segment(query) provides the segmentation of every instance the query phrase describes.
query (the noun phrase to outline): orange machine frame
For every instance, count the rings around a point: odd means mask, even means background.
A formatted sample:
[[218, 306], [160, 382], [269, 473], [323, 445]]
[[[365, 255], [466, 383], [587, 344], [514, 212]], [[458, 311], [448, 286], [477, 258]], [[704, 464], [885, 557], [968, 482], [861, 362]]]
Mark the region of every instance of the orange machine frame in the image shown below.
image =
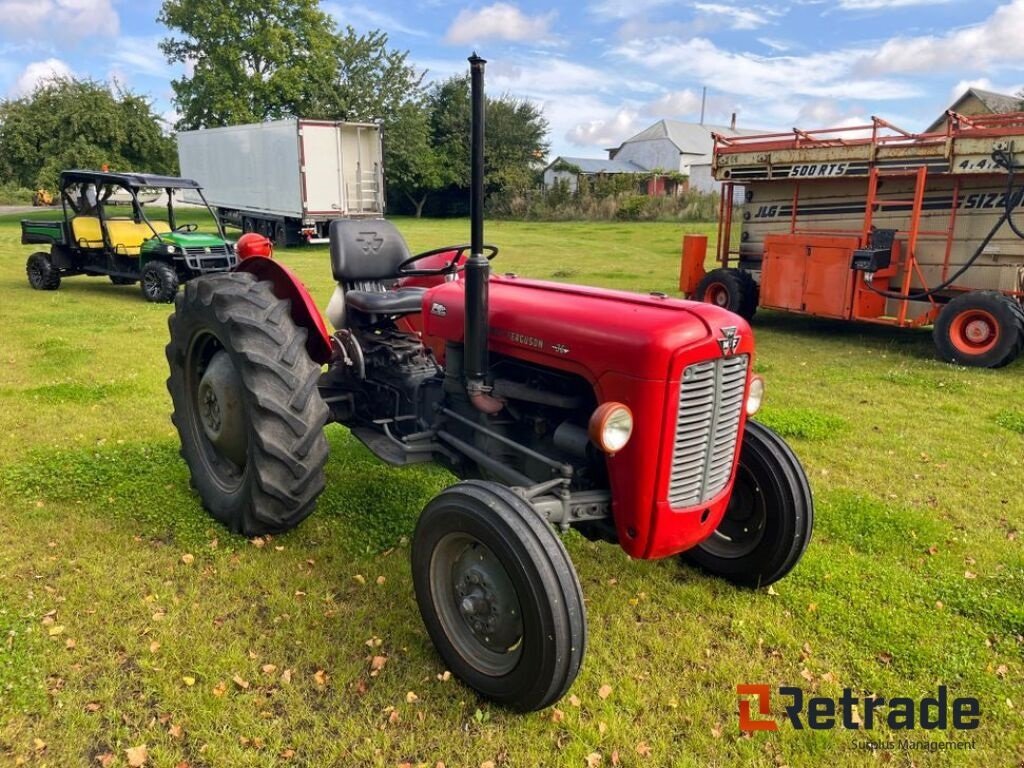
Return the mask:
[[[959, 175], [954, 177], [952, 205], [946, 228], [939, 230], [921, 230], [921, 218], [928, 177], [927, 166], [895, 170], [882, 170], [873, 164], [869, 170], [864, 220], [859, 230], [826, 230], [798, 229], [796, 220], [802, 182], [795, 181], [789, 234], [768, 234], [765, 239], [765, 259], [770, 251], [781, 254], [771, 260], [786, 261], [786, 269], [762, 271], [761, 306], [806, 314], [909, 327], [933, 324], [942, 306], [933, 296], [927, 295], [928, 308], [915, 314], [912, 300], [898, 299], [896, 315], [885, 315], [886, 300], [868, 287], [864, 273], [848, 269], [851, 251], [868, 245], [875, 212], [885, 206], [911, 205], [910, 227], [904, 244], [895, 243], [891, 266], [874, 274], [872, 284], [885, 286], [898, 277], [898, 283], [890, 287], [903, 295], [909, 294], [915, 274], [924, 292], [929, 289], [917, 259], [917, 241], [922, 235], [945, 238], [945, 254], [942, 273], [943, 282], [948, 278], [958, 208], [961, 194]], [[913, 143], [917, 146], [946, 145], [955, 138], [979, 138], [1024, 135], [1024, 113], [993, 115], [969, 118], [949, 111], [945, 131], [914, 135], [876, 117], [870, 125], [766, 135], [725, 137], [715, 133], [714, 156], [744, 152], [837, 147], [870, 146], [870, 157], [875, 157], [879, 147]], [[739, 252], [731, 249], [735, 189], [743, 182], [723, 181], [718, 221], [717, 259], [723, 268], [739, 264]], [[888, 200], [878, 198], [879, 178], [897, 176], [914, 178], [913, 199]], [[806, 263], [814, 263], [812, 283], [804, 287]], [[814, 284], [815, 279], [830, 281], [830, 291]], [[836, 281], [845, 286], [841, 295], [835, 292]], [[952, 284], [948, 290], [969, 290]], [[1010, 291], [1009, 295], [1022, 296], [1022, 291]], [[857, 133], [853, 138], [842, 138], [843, 134]], [[799, 296], [794, 285], [801, 281]]]

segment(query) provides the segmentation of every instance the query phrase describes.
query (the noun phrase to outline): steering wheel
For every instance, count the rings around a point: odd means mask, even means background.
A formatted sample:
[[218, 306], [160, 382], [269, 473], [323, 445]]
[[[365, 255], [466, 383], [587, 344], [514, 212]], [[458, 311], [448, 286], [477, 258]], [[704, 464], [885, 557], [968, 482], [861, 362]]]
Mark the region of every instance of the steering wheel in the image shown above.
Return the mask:
[[[397, 268], [397, 275], [402, 276], [437, 276], [457, 272], [459, 268], [459, 263], [464, 253], [473, 247], [469, 244], [461, 244], [442, 247], [419, 253], [403, 261]], [[413, 269], [412, 265], [419, 261], [429, 257], [450, 253], [455, 252], [454, 257], [442, 266], [437, 268]], [[483, 245], [483, 251], [488, 261], [496, 257], [499, 251], [498, 247], [491, 245]]]
[[194, 223], [189, 223], [176, 226], [174, 229], [175, 232], [194, 232], [198, 229], [198, 225]]

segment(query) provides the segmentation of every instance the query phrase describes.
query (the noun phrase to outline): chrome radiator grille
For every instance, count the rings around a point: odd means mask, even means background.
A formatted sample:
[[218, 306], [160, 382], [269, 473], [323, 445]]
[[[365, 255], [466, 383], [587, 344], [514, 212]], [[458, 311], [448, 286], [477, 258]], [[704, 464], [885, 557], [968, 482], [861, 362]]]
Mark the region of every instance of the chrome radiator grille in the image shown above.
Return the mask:
[[685, 369], [681, 383], [668, 499], [672, 508], [685, 508], [706, 502], [722, 491], [728, 482], [738, 444], [740, 418], [742, 412], [749, 359], [746, 354], [694, 364]]

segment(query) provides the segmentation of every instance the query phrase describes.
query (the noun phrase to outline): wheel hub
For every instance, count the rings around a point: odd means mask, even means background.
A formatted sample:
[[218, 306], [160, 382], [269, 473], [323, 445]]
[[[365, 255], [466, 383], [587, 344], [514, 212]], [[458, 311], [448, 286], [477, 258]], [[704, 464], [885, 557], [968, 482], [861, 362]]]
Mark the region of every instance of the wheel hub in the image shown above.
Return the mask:
[[490, 650], [504, 654], [518, 642], [522, 634], [521, 614], [515, 590], [503, 567], [490, 551], [483, 547], [470, 547], [466, 549], [456, 562], [452, 572], [452, 578], [458, 612], [475, 639]]
[[986, 320], [978, 318], [968, 322], [965, 328], [965, 335], [968, 340], [975, 344], [983, 344], [992, 336], [993, 330]]
[[199, 383], [196, 404], [200, 424], [207, 439], [218, 452], [237, 466], [244, 466], [248, 442], [241, 382], [228, 353], [222, 350], [213, 355]]

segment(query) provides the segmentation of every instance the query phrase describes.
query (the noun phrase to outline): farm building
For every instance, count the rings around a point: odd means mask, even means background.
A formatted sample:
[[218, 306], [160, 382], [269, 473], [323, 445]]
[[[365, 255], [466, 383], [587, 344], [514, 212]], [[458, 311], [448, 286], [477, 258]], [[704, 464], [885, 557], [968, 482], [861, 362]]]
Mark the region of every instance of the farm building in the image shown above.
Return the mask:
[[580, 176], [588, 176], [595, 177], [622, 174], [636, 174], [645, 173], [645, 169], [632, 163], [625, 161], [564, 156], [558, 156], [544, 168], [543, 177], [545, 186], [549, 188], [553, 187], [557, 181], [564, 180], [568, 185], [569, 190], [573, 192], [577, 190]]
[[[965, 116], [997, 114], [1019, 111], [1024, 101], [1021, 97], [1003, 94], [972, 87], [967, 89], [963, 94], [950, 105], [949, 110]], [[925, 131], [927, 133], [945, 130], [947, 115], [945, 110]]]
[[689, 176], [688, 183], [681, 188], [670, 178], [653, 178], [647, 182], [647, 193], [654, 195], [671, 195], [688, 188], [707, 192], [718, 191], [721, 184], [712, 178], [710, 171], [713, 133], [730, 136], [764, 133], [757, 130], [740, 130], [735, 127], [685, 122], [663, 119], [626, 140], [617, 147], [608, 149], [608, 159], [558, 157], [545, 170], [543, 183], [550, 188], [558, 178], [573, 177], [570, 188], [575, 189], [575, 173], [554, 170], [568, 165], [578, 167], [584, 175], [619, 173], [631, 173], [648, 176], [655, 171]]

